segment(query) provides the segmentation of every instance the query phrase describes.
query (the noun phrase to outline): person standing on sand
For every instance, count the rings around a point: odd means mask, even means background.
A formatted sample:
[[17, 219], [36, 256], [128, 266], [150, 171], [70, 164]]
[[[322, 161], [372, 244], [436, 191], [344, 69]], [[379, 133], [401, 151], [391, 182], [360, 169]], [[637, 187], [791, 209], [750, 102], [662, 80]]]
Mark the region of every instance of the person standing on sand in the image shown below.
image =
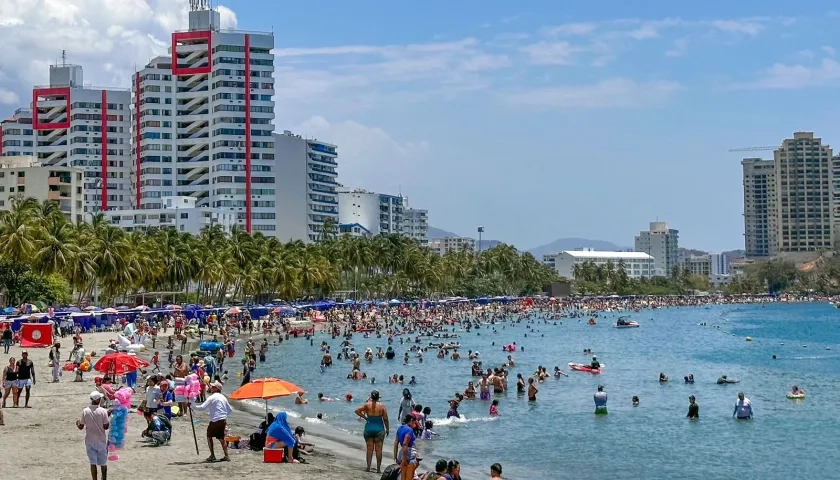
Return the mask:
[[217, 381], [210, 384], [210, 388], [211, 394], [204, 403], [195, 405], [196, 410], [208, 410], [209, 422], [207, 429], [207, 439], [210, 455], [204, 462], [216, 462], [213, 443], [213, 439], [219, 439], [224, 455], [219, 461], [226, 462], [230, 461], [228, 454], [228, 445], [225, 439], [226, 421], [232, 409], [226, 397], [221, 392], [224, 385]]
[[19, 392], [17, 386], [17, 379], [16, 362], [12, 356], [9, 360], [9, 365], [2, 370], [2, 382], [4, 391], [2, 401], [2, 408], [5, 408], [7, 399], [11, 393], [12, 395], [13, 407], [18, 407], [19, 397]]
[[366, 456], [367, 466], [366, 471], [370, 471], [371, 463], [374, 452], [376, 453], [377, 463], [376, 472], [381, 474], [382, 452], [384, 440], [388, 435], [390, 430], [387, 410], [384, 404], [379, 402], [380, 394], [378, 390], [373, 390], [368, 401], [354, 411], [358, 416], [366, 421], [363, 434], [366, 445]]
[[82, 410], [81, 418], [76, 420], [76, 427], [80, 430], [85, 430], [85, 443], [87, 455], [90, 463], [90, 470], [92, 479], [97, 480], [97, 467], [101, 468], [101, 474], [102, 480], [107, 480], [107, 433], [110, 423], [109, 414], [107, 410], [99, 406], [103, 396], [100, 392], [95, 391], [90, 394], [91, 405]]
[[24, 350], [21, 354], [21, 359], [17, 363], [17, 375], [18, 397], [20, 394], [21, 390], [25, 390], [25, 403], [24, 408], [29, 408], [30, 391], [31, 387], [36, 383], [34, 367], [34, 363], [28, 358], [28, 352]]

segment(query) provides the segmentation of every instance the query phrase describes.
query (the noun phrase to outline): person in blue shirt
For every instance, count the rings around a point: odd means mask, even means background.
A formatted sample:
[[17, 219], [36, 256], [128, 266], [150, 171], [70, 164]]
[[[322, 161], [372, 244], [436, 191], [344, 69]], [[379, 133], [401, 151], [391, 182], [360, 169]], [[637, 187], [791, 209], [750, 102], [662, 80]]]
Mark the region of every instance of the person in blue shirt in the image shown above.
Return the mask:
[[417, 427], [417, 418], [410, 413], [404, 416], [404, 424], [398, 428], [394, 444], [394, 459], [400, 466], [401, 480], [413, 480], [415, 471], [419, 465], [420, 459], [415, 448], [416, 437], [415, 430]]
[[168, 388], [170, 382], [166, 381], [162, 381], [159, 386], [160, 386], [160, 399], [158, 403], [158, 412], [163, 412], [167, 419], [172, 419], [172, 412], [171, 408], [174, 403], [174, 392]]
[[595, 410], [596, 414], [607, 414], [607, 402], [608, 398], [603, 386], [599, 385], [597, 388], [597, 392], [594, 394]]

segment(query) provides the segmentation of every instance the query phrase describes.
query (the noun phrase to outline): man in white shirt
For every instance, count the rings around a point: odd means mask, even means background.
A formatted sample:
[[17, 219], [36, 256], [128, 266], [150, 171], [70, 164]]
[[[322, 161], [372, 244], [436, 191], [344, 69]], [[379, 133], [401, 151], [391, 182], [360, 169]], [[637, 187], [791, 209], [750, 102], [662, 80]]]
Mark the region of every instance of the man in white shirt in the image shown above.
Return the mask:
[[209, 387], [211, 394], [204, 403], [195, 405], [196, 410], [207, 410], [209, 417], [209, 423], [207, 429], [207, 439], [210, 452], [210, 456], [204, 461], [209, 462], [216, 462], [213, 443], [214, 438], [220, 441], [224, 454], [223, 458], [219, 460], [225, 462], [230, 461], [228, 454], [228, 445], [225, 440], [226, 420], [232, 409], [227, 399], [221, 392], [223, 386], [221, 382], [212, 382]]
[[753, 418], [753, 412], [750, 399], [746, 398], [744, 392], [739, 392], [738, 397], [733, 414], [737, 419], [749, 419]]
[[91, 476], [93, 480], [97, 480], [97, 467], [100, 467], [102, 480], [107, 480], [107, 460], [108, 454], [107, 450], [108, 440], [107, 432], [110, 422], [108, 411], [100, 406], [103, 395], [97, 391], [93, 391], [90, 395], [91, 405], [85, 408], [82, 413], [81, 418], [76, 420], [76, 425], [79, 430], [85, 430], [85, 442], [87, 455], [89, 459]]

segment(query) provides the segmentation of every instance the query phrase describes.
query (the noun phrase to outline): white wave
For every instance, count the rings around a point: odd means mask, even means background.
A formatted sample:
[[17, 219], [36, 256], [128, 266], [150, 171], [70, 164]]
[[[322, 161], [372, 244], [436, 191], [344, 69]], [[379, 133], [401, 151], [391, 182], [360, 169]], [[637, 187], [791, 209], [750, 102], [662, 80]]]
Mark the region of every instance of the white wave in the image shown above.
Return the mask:
[[306, 416], [305, 421], [316, 424], [326, 424], [328, 423], [323, 420], [316, 417], [307, 417]]
[[[300, 418], [303, 416], [300, 413], [286, 409], [281, 408], [273, 406], [269, 406], [269, 411], [274, 412], [278, 412], [282, 411], [286, 412], [289, 417]], [[260, 400], [245, 400], [242, 402], [248, 405], [259, 408], [265, 410], [265, 402]]]
[[500, 417], [484, 417], [468, 418], [462, 415], [459, 417], [452, 417], [441, 419], [436, 419], [434, 418], [430, 419], [433, 423], [435, 429], [441, 426], [448, 426], [461, 425], [466, 424], [472, 422], [484, 422], [495, 421]]

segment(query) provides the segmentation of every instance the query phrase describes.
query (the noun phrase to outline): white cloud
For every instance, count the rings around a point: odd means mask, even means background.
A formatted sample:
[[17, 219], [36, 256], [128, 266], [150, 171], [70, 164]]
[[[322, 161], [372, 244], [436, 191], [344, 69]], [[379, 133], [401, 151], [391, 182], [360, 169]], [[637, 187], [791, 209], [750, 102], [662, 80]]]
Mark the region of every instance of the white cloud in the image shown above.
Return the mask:
[[688, 39], [682, 38], [674, 41], [672, 48], [666, 51], [664, 55], [671, 57], [679, 57], [685, 54], [688, 43]]
[[717, 20], [712, 22], [712, 26], [717, 29], [725, 32], [745, 34], [752, 36], [756, 36], [764, 29], [764, 25], [754, 21], [724, 20]]
[[683, 87], [678, 83], [669, 81], [639, 82], [623, 78], [614, 78], [591, 84], [577, 85], [568, 85], [515, 92], [505, 97], [506, 102], [516, 106], [525, 106], [548, 109], [584, 109], [607, 108], [630, 108], [656, 106], [666, 102]]
[[835, 50], [833, 47], [829, 46], [822, 46], [821, 49], [824, 52], [829, 56], [834, 56], [835, 54]]
[[778, 63], [758, 75], [759, 79], [753, 82], [732, 85], [729, 89], [798, 89], [819, 86], [836, 85], [840, 84], [840, 63], [830, 58], [825, 58], [817, 66], [795, 65], [790, 65]]
[[17, 105], [20, 101], [19, 97], [16, 93], [6, 89], [0, 87], [0, 104], [13, 105]]
[[312, 137], [338, 145], [339, 167], [342, 183], [348, 187], [361, 187], [379, 191], [394, 192], [414, 173], [419, 174], [424, 167], [424, 159], [428, 155], [430, 147], [426, 141], [397, 141], [382, 128], [366, 125], [353, 121], [345, 121], [331, 122], [322, 116], [314, 116], [294, 127], [293, 131], [307, 137]]
[[[117, 87], [127, 87], [136, 65], [144, 65], [151, 57], [165, 53], [170, 41], [170, 31], [187, 28], [188, 0], [0, 0], [0, 42], [3, 46], [3, 53], [0, 57], [0, 71], [5, 71], [4, 88], [24, 98], [33, 85], [48, 83], [48, 66], [60, 58], [62, 50], [66, 50], [68, 61], [85, 66], [85, 83]], [[226, 6], [219, 6], [223, 27], [236, 27], [236, 15]]]
[[593, 32], [598, 27], [592, 23], [570, 23], [546, 28], [545, 31], [546, 34], [554, 36], [577, 36], [586, 35]]
[[557, 42], [540, 41], [536, 43], [522, 47], [520, 50], [528, 55], [531, 63], [539, 65], [569, 65], [574, 63], [576, 54], [583, 50], [565, 41]]

